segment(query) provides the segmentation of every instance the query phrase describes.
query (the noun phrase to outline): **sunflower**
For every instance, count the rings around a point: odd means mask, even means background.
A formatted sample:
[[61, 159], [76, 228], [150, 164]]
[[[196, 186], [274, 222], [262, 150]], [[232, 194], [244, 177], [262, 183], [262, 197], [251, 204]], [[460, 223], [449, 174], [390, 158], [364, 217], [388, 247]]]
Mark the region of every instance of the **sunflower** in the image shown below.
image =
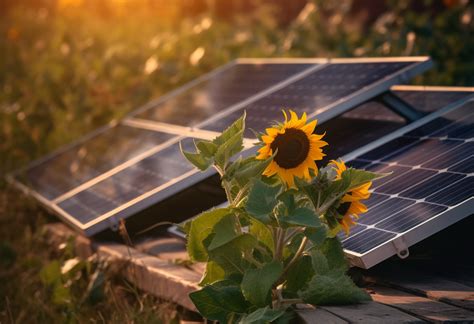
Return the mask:
[[300, 119], [296, 113], [290, 110], [290, 120], [284, 110], [285, 123], [266, 129], [266, 134], [262, 135], [261, 139], [264, 145], [263, 147], [259, 149], [257, 159], [266, 159], [272, 156], [275, 151], [276, 153], [272, 161], [262, 174], [269, 176], [276, 174], [286, 183], [291, 187], [294, 187], [294, 176], [310, 180], [310, 169], [317, 173], [318, 169], [314, 160], [320, 160], [325, 156], [321, 148], [327, 145], [326, 141], [320, 141], [324, 135], [313, 134], [317, 121], [306, 123], [307, 117], [305, 112]]
[[[364, 184], [352, 189], [343, 196], [340, 204], [337, 209], [337, 213], [343, 217], [338, 221], [348, 236], [350, 227], [357, 223], [353, 219], [358, 219], [360, 214], [367, 212], [367, 207], [361, 201], [369, 198], [370, 194], [369, 189], [373, 182], [368, 182]], [[335, 170], [337, 174], [336, 180], [341, 179], [342, 174], [347, 168], [343, 161], [336, 161], [331, 161], [335, 166]]]

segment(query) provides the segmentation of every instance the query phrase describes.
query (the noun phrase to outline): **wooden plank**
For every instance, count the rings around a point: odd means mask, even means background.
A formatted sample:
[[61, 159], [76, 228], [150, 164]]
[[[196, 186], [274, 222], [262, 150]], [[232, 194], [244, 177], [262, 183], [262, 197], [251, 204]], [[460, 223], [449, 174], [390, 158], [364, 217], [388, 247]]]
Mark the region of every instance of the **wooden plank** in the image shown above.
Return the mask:
[[154, 295], [174, 302], [192, 311], [197, 311], [188, 296], [190, 292], [200, 289], [197, 283], [200, 279], [200, 274], [185, 267], [174, 263], [169, 260], [164, 260], [141, 252], [133, 248], [128, 247], [122, 244], [106, 242], [96, 242], [77, 234], [63, 224], [49, 224], [45, 226], [46, 231], [49, 235], [50, 242], [58, 245], [66, 241], [69, 237], [74, 237], [75, 247], [77, 253], [83, 257], [87, 257], [95, 253], [105, 259], [123, 262], [122, 275], [141, 289]]
[[437, 300], [470, 310], [474, 310], [474, 288], [434, 275], [417, 272], [409, 269], [399, 269], [395, 271], [387, 271], [379, 272], [375, 275], [370, 275], [366, 277], [370, 281], [383, 284], [427, 297], [433, 299]]
[[370, 302], [362, 304], [339, 306], [321, 306], [321, 308], [351, 323], [376, 324], [384, 323], [385, 324], [408, 323], [425, 323], [425, 321], [403, 312], [397, 309], [375, 302]]
[[378, 286], [372, 286], [369, 290], [374, 301], [388, 305], [396, 308], [413, 315], [429, 321], [438, 323], [443, 322], [474, 322], [474, 312], [448, 304], [433, 300], [423, 297], [410, 294], [405, 292], [390, 288]]
[[349, 322], [321, 308], [308, 307], [305, 309], [297, 311], [297, 314], [303, 323], [311, 324], [315, 323], [334, 324], [348, 324]]

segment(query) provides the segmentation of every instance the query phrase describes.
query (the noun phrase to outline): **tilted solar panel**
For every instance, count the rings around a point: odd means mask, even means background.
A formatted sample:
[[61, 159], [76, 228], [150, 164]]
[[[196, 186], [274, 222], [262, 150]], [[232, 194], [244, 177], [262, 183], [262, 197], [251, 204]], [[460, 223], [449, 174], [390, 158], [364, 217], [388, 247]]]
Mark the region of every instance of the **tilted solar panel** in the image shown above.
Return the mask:
[[[314, 82], [314, 91], [318, 91], [318, 99], [322, 104], [316, 107], [312, 116], [327, 120], [387, 90], [393, 83], [403, 81], [430, 66], [429, 58], [401, 58], [329, 60], [314, 59], [300, 60], [239, 60], [175, 91], [161, 99], [140, 109], [116, 126], [99, 132], [32, 165], [15, 179], [24, 179], [18, 186], [31, 193], [43, 203], [85, 233], [92, 235], [103, 229], [116, 225], [119, 219], [128, 217], [181, 191], [214, 174], [211, 170], [203, 175], [186, 165], [177, 162], [181, 156], [177, 148], [177, 141], [186, 137], [212, 138], [217, 135], [212, 130], [186, 127], [197, 122], [209, 124], [206, 120], [214, 121], [259, 100], [270, 100], [272, 94], [290, 85], [294, 87], [308, 75], [316, 75], [311, 81], [305, 81], [307, 86]], [[158, 111], [172, 101], [181, 102], [185, 106], [168, 105], [176, 110], [174, 116], [182, 116], [178, 124], [167, 124], [168, 119], [149, 120], [133, 117], [145, 115], [152, 111]], [[186, 100], [196, 97], [197, 92], [207, 98], [197, 109], [206, 113], [192, 113], [197, 119], [187, 118]], [[350, 74], [354, 80], [362, 80], [353, 87], [348, 84], [325, 86], [321, 80], [326, 78], [341, 81]], [[312, 90], [295, 88], [296, 92], [293, 96], [303, 96], [303, 92]], [[280, 104], [285, 106], [290, 97], [280, 97]], [[327, 69], [332, 72], [319, 75], [318, 71]], [[229, 84], [234, 84], [239, 92], [235, 94]], [[370, 69], [365, 75], [361, 66]], [[301, 112], [304, 107], [298, 105], [296, 111]], [[210, 94], [218, 88], [220, 93]], [[89, 158], [83, 159], [84, 151]], [[158, 114], [153, 116], [171, 116]], [[240, 84], [235, 75], [239, 76]]]
[[348, 237], [340, 236], [343, 241], [343, 246], [355, 265], [368, 268], [395, 254], [403, 256], [408, 247], [465, 217], [474, 213], [474, 99], [463, 99], [455, 106], [444, 109], [398, 131], [393, 135], [389, 135], [390, 140], [382, 139], [384, 143], [362, 153], [353, 153], [357, 157], [348, 163], [359, 168], [381, 173], [394, 172], [387, 177], [374, 182], [372, 197], [368, 200], [369, 211], [361, 216], [357, 229]]
[[224, 116], [217, 116], [196, 127], [208, 130], [217, 131], [226, 127], [246, 111], [247, 137], [253, 137], [252, 130], [262, 131], [276, 120], [281, 120], [281, 111], [283, 107], [292, 109], [299, 114], [305, 112], [312, 118], [316, 117], [323, 122], [387, 90], [391, 85], [401, 82], [415, 70], [426, 68], [425, 61], [398, 60], [389, 58], [385, 60], [366, 60], [350, 59], [333, 60], [319, 67], [297, 80], [251, 103], [237, 108]]
[[279, 83], [286, 80], [299, 73], [317, 66], [320, 61], [316, 60], [312, 63], [296, 62], [286, 64], [268, 63], [241, 63], [237, 62], [219, 70], [210, 77], [190, 87], [186, 87], [184, 91], [178, 93], [166, 100], [161, 100], [155, 104], [141, 110], [133, 115], [136, 119], [144, 119], [184, 126], [193, 126], [204, 121], [210, 117]]
[[17, 180], [31, 188], [46, 199], [53, 200], [88, 181], [100, 176], [111, 169], [142, 154], [147, 151], [164, 143], [176, 136], [122, 125], [118, 125], [106, 128], [76, 143], [38, 161], [29, 166], [26, 170], [18, 172]]

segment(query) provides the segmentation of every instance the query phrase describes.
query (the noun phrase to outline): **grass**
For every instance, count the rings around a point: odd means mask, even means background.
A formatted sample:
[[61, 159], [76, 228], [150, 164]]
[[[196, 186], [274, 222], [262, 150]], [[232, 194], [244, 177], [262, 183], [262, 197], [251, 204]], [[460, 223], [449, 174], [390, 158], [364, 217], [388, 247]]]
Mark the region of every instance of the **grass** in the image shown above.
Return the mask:
[[[106, 123], [123, 115], [150, 100], [236, 57], [327, 56], [368, 56], [431, 55], [437, 64], [432, 72], [416, 79], [416, 83], [447, 85], [474, 85], [474, 63], [471, 56], [474, 51], [473, 26], [473, 5], [462, 2], [448, 1], [441, 9], [431, 10], [431, 0], [415, 11], [403, 1], [388, 1], [390, 10], [373, 24], [363, 27], [352, 20], [345, 0], [336, 5], [316, 0], [290, 26], [280, 26], [274, 18], [274, 8], [263, 6], [244, 17], [236, 16], [231, 22], [218, 20], [211, 13], [185, 18], [177, 16], [178, 9], [168, 4], [166, 11], [149, 1], [118, 2], [114, 0], [9, 1], [9, 9], [0, 13], [0, 177], [0, 323], [19, 322], [168, 322], [177, 315], [175, 306], [139, 292], [118, 276], [112, 265], [104, 266], [94, 259], [82, 264], [71, 273], [61, 275], [58, 270], [66, 261], [76, 258], [66, 246], [60, 252], [48, 245], [41, 228], [43, 224], [55, 220], [30, 199], [21, 195], [3, 181], [3, 175]], [[95, 282], [97, 290], [90, 288]]]

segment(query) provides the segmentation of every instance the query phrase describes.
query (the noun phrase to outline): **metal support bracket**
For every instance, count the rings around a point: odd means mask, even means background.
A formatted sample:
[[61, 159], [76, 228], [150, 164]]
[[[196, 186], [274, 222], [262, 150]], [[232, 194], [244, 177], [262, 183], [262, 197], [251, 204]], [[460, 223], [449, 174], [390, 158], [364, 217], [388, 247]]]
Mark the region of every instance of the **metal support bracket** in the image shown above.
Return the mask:
[[399, 237], [392, 241], [393, 246], [395, 249], [398, 256], [402, 259], [404, 259], [408, 257], [409, 255], [409, 250], [407, 245], [402, 236]]
[[411, 122], [415, 121], [423, 117], [425, 115], [420, 112], [408, 103], [397, 96], [390, 91], [388, 91], [378, 97], [377, 96], [377, 100], [393, 111], [401, 116], [407, 120]]

